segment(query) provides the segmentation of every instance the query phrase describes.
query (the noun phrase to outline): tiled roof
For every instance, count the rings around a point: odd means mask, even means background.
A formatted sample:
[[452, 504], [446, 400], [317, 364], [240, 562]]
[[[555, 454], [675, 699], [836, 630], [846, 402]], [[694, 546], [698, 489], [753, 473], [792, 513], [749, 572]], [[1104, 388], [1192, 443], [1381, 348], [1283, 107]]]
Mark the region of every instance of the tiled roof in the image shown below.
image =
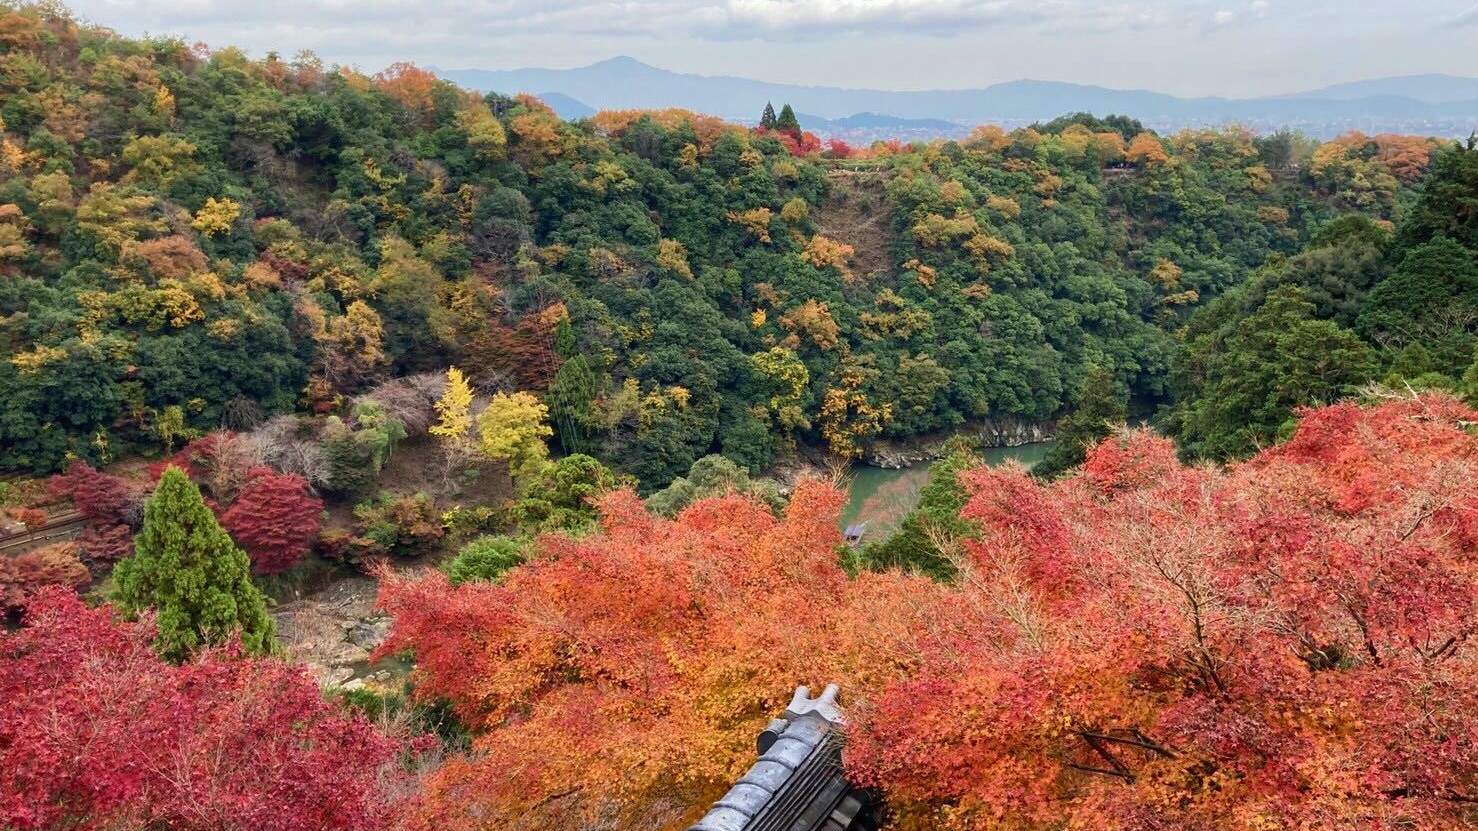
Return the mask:
[[798, 688], [783, 718], [772, 721], [759, 740], [760, 757], [747, 773], [688, 831], [846, 831], [864, 827], [859, 821], [869, 807], [865, 795], [855, 792], [842, 776], [840, 750], [842, 716], [837, 702], [838, 688], [831, 684], [814, 700], [805, 686]]

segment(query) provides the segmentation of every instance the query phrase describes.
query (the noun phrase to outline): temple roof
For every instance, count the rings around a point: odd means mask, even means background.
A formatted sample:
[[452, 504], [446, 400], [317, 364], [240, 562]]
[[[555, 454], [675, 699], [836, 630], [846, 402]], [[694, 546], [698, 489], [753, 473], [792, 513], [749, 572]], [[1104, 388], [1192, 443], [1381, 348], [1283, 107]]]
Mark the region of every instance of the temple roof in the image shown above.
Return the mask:
[[688, 831], [844, 831], [872, 826], [862, 821], [869, 802], [864, 794], [854, 790], [842, 775], [840, 747], [843, 718], [838, 705], [838, 687], [830, 685], [814, 700], [806, 686], [798, 687], [784, 717], [773, 721], [758, 739], [759, 758], [746, 774]]

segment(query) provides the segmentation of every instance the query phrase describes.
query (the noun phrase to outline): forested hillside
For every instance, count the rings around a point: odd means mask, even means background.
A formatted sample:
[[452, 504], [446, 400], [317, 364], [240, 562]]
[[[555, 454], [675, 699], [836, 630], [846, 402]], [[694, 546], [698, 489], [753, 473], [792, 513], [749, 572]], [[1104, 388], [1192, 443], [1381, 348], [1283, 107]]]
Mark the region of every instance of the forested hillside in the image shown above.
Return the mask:
[[1416, 203], [1394, 233], [1360, 215], [1347, 215], [1322, 227], [1298, 256], [1273, 258], [1247, 280], [1196, 313], [1185, 331], [1186, 344], [1172, 365], [1172, 405], [1166, 413], [1165, 426], [1181, 440], [1183, 452], [1217, 458], [1238, 457], [1289, 435], [1294, 406], [1334, 400], [1354, 387], [1375, 381], [1396, 389], [1448, 388], [1478, 399], [1478, 214], [1473, 205], [1478, 189], [1478, 147], [1471, 141], [1437, 156]]
[[[843, 685], [846, 777], [881, 797], [888, 829], [1095, 831], [1474, 828], [1478, 803], [1478, 143], [1353, 133], [1329, 142], [1232, 130], [1155, 135], [1130, 117], [1076, 114], [1011, 132], [983, 125], [962, 141], [853, 147], [806, 133], [788, 104], [754, 130], [684, 111], [605, 112], [567, 123], [534, 98], [470, 94], [406, 63], [375, 73], [103, 32], [50, 4], [0, 4], [0, 709], [0, 828], [358, 831], [686, 828], [754, 761], [754, 740], [800, 685]], [[949, 450], [895, 535], [843, 545], [841, 469], [881, 442], [914, 438]], [[1038, 468], [985, 467], [965, 428], [986, 423], [1051, 430], [1059, 439]]]
[[[290, 61], [162, 40], [131, 40], [80, 25], [50, 5], [5, 11], [3, 68], [0, 321], [8, 359], [0, 364], [0, 467], [47, 472], [75, 456], [98, 464], [138, 451], [154, 454], [214, 428], [248, 429], [275, 412], [341, 412], [352, 396], [389, 377], [462, 365], [480, 390], [526, 389], [546, 398], [565, 450], [592, 452], [659, 488], [710, 451], [760, 471], [793, 439], [854, 455], [869, 437], [935, 430], [978, 418], [1048, 419], [1070, 407], [1090, 367], [1104, 367], [1147, 406], [1164, 398], [1175, 333], [1190, 311], [1243, 280], [1273, 255], [1294, 253], [1319, 225], [1346, 210], [1393, 220], [1435, 143], [1384, 136], [1315, 147], [1294, 137], [1215, 132], [1156, 137], [1129, 121], [1065, 120], [1007, 134], [983, 128], [964, 143], [819, 150], [808, 135], [747, 130], [683, 112], [609, 113], [566, 124], [534, 100], [467, 94], [408, 64], [369, 77], [302, 55]], [[882, 217], [822, 233], [829, 215]]]

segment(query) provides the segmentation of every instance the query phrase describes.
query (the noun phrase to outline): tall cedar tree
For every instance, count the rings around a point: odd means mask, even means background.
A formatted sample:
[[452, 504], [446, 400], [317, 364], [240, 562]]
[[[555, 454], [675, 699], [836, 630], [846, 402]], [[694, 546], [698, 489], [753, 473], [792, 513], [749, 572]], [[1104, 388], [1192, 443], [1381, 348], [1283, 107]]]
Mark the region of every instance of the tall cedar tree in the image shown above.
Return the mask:
[[224, 531], [204, 501], [198, 488], [180, 468], [168, 468], [145, 506], [143, 527], [135, 540], [136, 555], [119, 563], [114, 573], [118, 586], [116, 599], [127, 612], [135, 615], [150, 608], [157, 611], [155, 647], [168, 661], [185, 661], [203, 646], [221, 644], [238, 637], [249, 654], [268, 654], [274, 641], [274, 627], [261, 592], [250, 582], [248, 557]]
[[767, 101], [760, 120], [759, 125], [762, 129], [770, 130], [775, 128], [777, 119], [775, 111], [771, 102]]
[[565, 361], [555, 376], [545, 397], [546, 404], [557, 428], [560, 442], [567, 453], [581, 453], [587, 449], [589, 428], [593, 415], [593, 403], [599, 391], [596, 377], [584, 355], [575, 355]]
[[1046, 479], [1055, 477], [1082, 463], [1088, 450], [1096, 445], [1111, 433], [1114, 425], [1124, 422], [1126, 415], [1125, 404], [1116, 391], [1112, 374], [1102, 368], [1095, 368], [1084, 381], [1080, 390], [1078, 408], [1060, 422], [1056, 444], [1033, 471]]
[[801, 132], [801, 126], [794, 111], [788, 102], [783, 107], [773, 126], [774, 129], [780, 132], [797, 133]]

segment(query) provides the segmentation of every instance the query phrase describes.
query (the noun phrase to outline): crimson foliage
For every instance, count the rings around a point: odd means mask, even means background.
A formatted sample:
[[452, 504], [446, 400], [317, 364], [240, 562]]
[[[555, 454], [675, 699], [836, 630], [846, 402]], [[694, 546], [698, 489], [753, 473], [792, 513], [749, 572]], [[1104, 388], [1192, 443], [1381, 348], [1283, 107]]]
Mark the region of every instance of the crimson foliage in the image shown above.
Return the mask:
[[403, 744], [325, 700], [311, 678], [300, 668], [275, 659], [245, 659], [225, 651], [211, 651], [180, 667], [163, 662], [151, 649], [152, 624], [120, 622], [110, 607], [91, 609], [69, 591], [46, 589], [32, 601], [22, 629], [0, 636], [0, 760], [0, 827], [19, 830], [64, 828], [85, 829], [168, 828], [177, 831], [356, 831], [391, 827], [412, 784], [400, 764]]
[[296, 475], [278, 473], [265, 466], [248, 471], [246, 482], [231, 505], [218, 515], [230, 535], [250, 556], [255, 571], [262, 574], [275, 574], [290, 568], [307, 555], [320, 531], [323, 503], [310, 494], [306, 480]]

